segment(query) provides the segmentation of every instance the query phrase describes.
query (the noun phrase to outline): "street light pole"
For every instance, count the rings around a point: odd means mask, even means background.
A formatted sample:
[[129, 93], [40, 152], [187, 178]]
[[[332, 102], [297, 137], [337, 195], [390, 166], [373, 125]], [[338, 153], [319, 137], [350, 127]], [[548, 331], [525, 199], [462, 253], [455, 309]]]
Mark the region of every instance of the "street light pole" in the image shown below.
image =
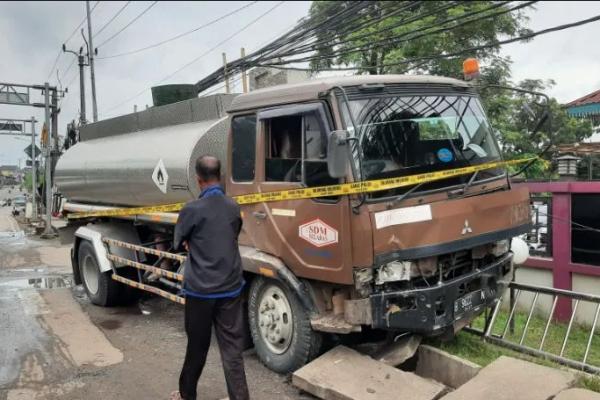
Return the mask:
[[93, 121], [97, 123], [98, 117], [96, 97], [95, 75], [94, 60], [95, 50], [93, 44], [92, 30], [91, 15], [90, 4], [89, 0], [86, 0], [87, 21], [88, 29], [88, 36], [90, 49], [89, 50], [89, 59], [91, 80], [92, 100]]

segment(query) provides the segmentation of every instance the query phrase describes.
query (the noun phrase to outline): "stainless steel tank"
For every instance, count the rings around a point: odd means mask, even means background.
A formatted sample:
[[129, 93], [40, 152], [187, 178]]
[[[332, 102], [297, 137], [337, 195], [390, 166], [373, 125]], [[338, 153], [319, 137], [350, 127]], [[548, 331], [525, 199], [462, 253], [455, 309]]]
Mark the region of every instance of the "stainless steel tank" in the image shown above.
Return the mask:
[[229, 125], [227, 117], [161, 127], [86, 140], [75, 145], [59, 158], [55, 172], [55, 181], [59, 191], [68, 201], [93, 204], [120, 205], [132, 206], [155, 205], [189, 201], [198, 195], [194, 167], [196, 158], [203, 154], [210, 154], [218, 157], [221, 161], [224, 169], [226, 165], [227, 136]]

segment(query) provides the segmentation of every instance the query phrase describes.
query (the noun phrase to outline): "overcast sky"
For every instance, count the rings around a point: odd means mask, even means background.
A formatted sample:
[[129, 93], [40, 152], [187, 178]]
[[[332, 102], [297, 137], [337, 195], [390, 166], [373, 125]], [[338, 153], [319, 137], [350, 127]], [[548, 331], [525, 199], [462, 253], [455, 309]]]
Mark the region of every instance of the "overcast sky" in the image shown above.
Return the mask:
[[[141, 109], [152, 102], [149, 88], [198, 56], [207, 52], [252, 21], [276, 6], [280, 2], [259, 2], [207, 28], [162, 46], [136, 54], [96, 61], [96, 83], [99, 115], [101, 119], [132, 112], [135, 103]], [[85, 2], [0, 2], [0, 82], [41, 84], [49, 79], [51, 84], [56, 84], [56, 71], [48, 76], [62, 44], [82, 21], [85, 15]], [[595, 42], [600, 35], [600, 21], [585, 26], [539, 37], [526, 44], [518, 43], [505, 46], [502, 53], [513, 58], [513, 79], [518, 80], [528, 78], [554, 79], [558, 85], [549, 93], [563, 103], [600, 88], [600, 48]], [[100, 45], [151, 4], [145, 1], [130, 3], [119, 16], [94, 39], [94, 45], [99, 48], [99, 57], [112, 55], [140, 48], [199, 26], [249, 3], [245, 2], [159, 2], [127, 29], [104, 45]], [[273, 9], [246, 29], [163, 83], [193, 83], [222, 65], [221, 52], [226, 52], [230, 60], [239, 57], [240, 47], [245, 47], [247, 52], [253, 51], [293, 26], [297, 20], [307, 14], [310, 2], [287, 1]], [[536, 10], [531, 10], [529, 28], [536, 30], [586, 18], [600, 13], [600, 2], [538, 2]], [[78, 117], [79, 103], [77, 64], [66, 70], [75, 57], [71, 54], [61, 54], [58, 63], [59, 76], [63, 86], [69, 86], [69, 93], [62, 100], [58, 134], [64, 135], [66, 123]], [[29, 143], [29, 139], [0, 136], [0, 164], [15, 164], [24, 158], [23, 148]], [[93, 31], [97, 32], [126, 2], [99, 2], [92, 15]], [[44, 110], [27, 107], [0, 105], [0, 118], [28, 118], [34, 116], [43, 123]], [[87, 119], [92, 120], [91, 91], [89, 87], [89, 70], [86, 68]], [[67, 47], [76, 50], [84, 43], [79, 32], [67, 42]], [[134, 100], [124, 102], [140, 93]]]

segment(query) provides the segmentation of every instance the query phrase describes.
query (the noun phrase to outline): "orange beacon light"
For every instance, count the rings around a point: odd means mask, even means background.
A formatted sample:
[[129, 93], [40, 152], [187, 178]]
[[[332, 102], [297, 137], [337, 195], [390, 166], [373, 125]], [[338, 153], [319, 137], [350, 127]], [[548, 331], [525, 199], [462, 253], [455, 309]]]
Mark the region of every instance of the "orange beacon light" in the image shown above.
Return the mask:
[[475, 78], [479, 76], [480, 72], [479, 67], [479, 63], [477, 59], [473, 58], [468, 58], [463, 61], [463, 71], [465, 79], [466, 80], [470, 80]]

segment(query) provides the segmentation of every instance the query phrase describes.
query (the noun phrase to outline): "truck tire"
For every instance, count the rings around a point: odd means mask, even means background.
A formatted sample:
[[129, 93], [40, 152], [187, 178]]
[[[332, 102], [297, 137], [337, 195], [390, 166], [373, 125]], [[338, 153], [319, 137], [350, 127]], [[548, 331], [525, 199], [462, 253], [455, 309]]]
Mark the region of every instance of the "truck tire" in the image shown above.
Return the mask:
[[112, 271], [101, 272], [99, 266], [93, 246], [89, 241], [84, 240], [80, 242], [78, 253], [78, 261], [82, 282], [88, 296], [93, 304], [106, 307], [117, 305], [120, 299], [120, 287], [119, 283], [111, 278]]
[[313, 359], [319, 353], [322, 341], [321, 334], [312, 330], [309, 313], [302, 305], [295, 294], [287, 287], [278, 281], [257, 276], [252, 282], [249, 293], [248, 308], [250, 331], [257, 355], [263, 364], [273, 371], [280, 373], [291, 373]]

